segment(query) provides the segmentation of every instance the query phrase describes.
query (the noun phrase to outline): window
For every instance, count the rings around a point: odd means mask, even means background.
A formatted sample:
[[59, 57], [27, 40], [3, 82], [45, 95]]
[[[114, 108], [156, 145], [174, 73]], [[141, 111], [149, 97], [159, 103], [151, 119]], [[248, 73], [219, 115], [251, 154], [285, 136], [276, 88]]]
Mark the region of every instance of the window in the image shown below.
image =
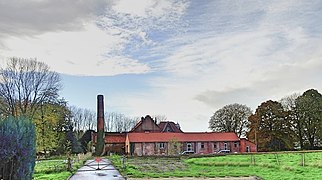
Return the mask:
[[234, 145], [235, 148], [239, 147], [238, 146], [238, 142], [235, 142]]
[[192, 151], [192, 143], [187, 143], [187, 151]]
[[204, 149], [205, 147], [204, 143], [202, 142], [200, 147], [202, 148], [200, 149]]
[[218, 144], [214, 143], [214, 149], [217, 149], [217, 145]]
[[250, 152], [250, 147], [248, 145], [246, 148], [246, 152]]
[[224, 150], [227, 150], [227, 143], [224, 143]]
[[167, 127], [166, 130], [166, 132], [172, 132], [174, 131], [170, 128], [172, 127]]
[[164, 149], [165, 147], [165, 143], [159, 143], [159, 145], [160, 149]]

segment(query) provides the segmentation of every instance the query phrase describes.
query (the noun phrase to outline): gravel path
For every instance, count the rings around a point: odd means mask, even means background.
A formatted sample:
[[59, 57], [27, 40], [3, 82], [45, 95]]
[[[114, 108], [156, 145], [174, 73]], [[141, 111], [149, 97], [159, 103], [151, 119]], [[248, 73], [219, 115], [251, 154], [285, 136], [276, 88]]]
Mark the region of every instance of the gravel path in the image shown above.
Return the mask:
[[77, 171], [74, 175], [69, 178], [69, 180], [124, 180], [124, 179], [119, 172], [112, 164], [108, 159], [103, 158], [98, 160], [100, 162], [97, 162], [95, 158], [95, 160], [89, 160], [80, 168]]

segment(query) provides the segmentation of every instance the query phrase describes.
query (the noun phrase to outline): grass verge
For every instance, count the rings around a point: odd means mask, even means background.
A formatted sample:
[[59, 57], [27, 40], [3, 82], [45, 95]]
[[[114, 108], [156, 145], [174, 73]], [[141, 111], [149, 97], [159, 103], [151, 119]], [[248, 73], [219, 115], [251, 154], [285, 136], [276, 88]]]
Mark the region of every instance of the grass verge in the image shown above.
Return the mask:
[[147, 177], [148, 178], [184, 177], [207, 177], [211, 178], [216, 177], [232, 177], [255, 176], [265, 179], [273, 180], [288, 179], [322, 179], [322, 152], [316, 152], [312, 153], [304, 153], [304, 167], [303, 164], [303, 153], [280, 153], [254, 154], [232, 155], [205, 157], [195, 157], [191, 158], [175, 157], [142, 157], [128, 158], [125, 169], [122, 168], [121, 157], [119, 156], [108, 157], [120, 171], [124, 175], [128, 177], [137, 178]]
[[74, 157], [73, 158], [73, 165], [72, 163], [73, 171], [71, 172], [67, 171], [66, 157], [60, 157], [52, 158], [44, 160], [37, 161], [36, 164], [33, 177], [36, 180], [65, 180], [69, 178], [72, 174], [76, 172], [78, 168], [80, 168], [89, 157], [85, 156], [78, 161], [76, 156]]

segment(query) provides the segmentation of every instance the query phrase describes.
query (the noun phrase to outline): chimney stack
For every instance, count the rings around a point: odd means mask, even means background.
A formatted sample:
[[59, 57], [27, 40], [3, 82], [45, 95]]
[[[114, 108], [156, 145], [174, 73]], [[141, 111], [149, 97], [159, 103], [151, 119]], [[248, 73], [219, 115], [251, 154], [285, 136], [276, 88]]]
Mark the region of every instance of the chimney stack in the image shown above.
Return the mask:
[[97, 141], [95, 151], [96, 156], [98, 156], [103, 155], [104, 151], [104, 144], [105, 146], [104, 137], [104, 96], [102, 95], [98, 95], [97, 98]]

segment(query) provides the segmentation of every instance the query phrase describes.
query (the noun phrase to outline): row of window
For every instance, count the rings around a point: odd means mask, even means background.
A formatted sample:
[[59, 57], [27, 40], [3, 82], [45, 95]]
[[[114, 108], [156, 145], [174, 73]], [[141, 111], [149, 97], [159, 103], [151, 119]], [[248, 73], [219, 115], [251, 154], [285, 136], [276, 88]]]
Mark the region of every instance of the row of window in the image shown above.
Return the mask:
[[[187, 143], [187, 151], [192, 151], [192, 143]], [[165, 147], [165, 143], [159, 143], [159, 147], [160, 149], [164, 149]], [[203, 149], [205, 148], [205, 143], [202, 142], [200, 145], [200, 148]], [[226, 143], [224, 143], [224, 150], [227, 150], [228, 148], [228, 144]], [[238, 147], [238, 143], [236, 141], [234, 144], [235, 149], [236, 148]], [[217, 149], [217, 143], [214, 143], [214, 149]]]

